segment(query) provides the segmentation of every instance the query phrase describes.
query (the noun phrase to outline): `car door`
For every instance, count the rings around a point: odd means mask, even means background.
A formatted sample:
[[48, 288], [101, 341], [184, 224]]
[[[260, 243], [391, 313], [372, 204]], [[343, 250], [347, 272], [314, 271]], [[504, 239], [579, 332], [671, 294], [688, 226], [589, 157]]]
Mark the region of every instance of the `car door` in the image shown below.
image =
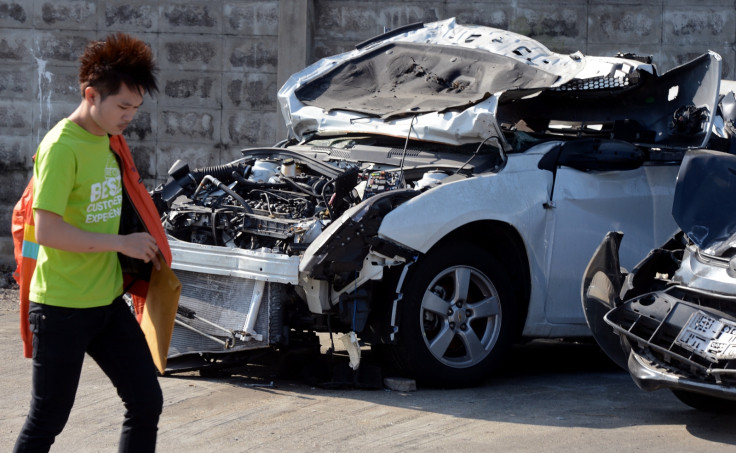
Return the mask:
[[575, 168], [563, 165], [557, 169], [552, 199], [548, 207], [552, 212], [552, 229], [550, 246], [547, 251], [547, 292], [545, 312], [548, 321], [552, 323], [586, 324], [580, 300], [580, 284], [585, 267], [606, 233], [610, 231], [622, 231], [627, 235], [620, 251], [621, 265], [630, 269], [646, 255], [648, 251], [664, 242], [678, 228], [670, 214], [679, 164], [678, 160], [656, 161], [648, 160], [626, 167], [618, 158], [609, 165], [603, 162], [590, 168]]

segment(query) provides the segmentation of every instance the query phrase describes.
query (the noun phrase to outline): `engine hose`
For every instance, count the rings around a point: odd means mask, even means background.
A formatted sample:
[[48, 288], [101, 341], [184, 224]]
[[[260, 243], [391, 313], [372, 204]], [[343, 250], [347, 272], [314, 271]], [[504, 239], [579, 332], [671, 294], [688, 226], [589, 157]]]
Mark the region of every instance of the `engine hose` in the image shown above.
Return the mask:
[[319, 196], [319, 195], [308, 188], [304, 187], [295, 181], [288, 177], [284, 175], [280, 175], [280, 179], [287, 182], [288, 184], [289, 185], [298, 190], [311, 196], [315, 196], [315, 197]]
[[211, 176], [221, 181], [228, 182], [232, 182], [232, 173], [235, 172], [242, 175], [250, 167], [244, 162], [239, 162], [237, 163], [231, 163], [218, 166], [205, 167], [192, 170], [190, 173], [193, 176], [197, 183], [200, 183], [205, 176]]
[[229, 194], [235, 199], [240, 202], [245, 209], [248, 213], [252, 214], [254, 213], [250, 206], [247, 203], [241, 196], [227, 186], [222, 183], [220, 183], [218, 187]]
[[241, 204], [246, 211], [250, 214], [253, 214], [253, 210], [241, 196], [231, 189], [226, 185], [216, 178], [210, 175], [206, 175], [200, 183], [192, 197], [192, 199], [196, 199], [197, 194], [203, 186], [206, 180], [211, 181], [215, 186], [224, 191], [230, 195]]

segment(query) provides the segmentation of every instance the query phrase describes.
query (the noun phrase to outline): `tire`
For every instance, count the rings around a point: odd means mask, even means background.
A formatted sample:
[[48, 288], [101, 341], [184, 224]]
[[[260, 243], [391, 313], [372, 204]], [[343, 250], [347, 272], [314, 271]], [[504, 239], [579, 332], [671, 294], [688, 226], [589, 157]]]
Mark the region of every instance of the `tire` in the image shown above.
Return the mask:
[[517, 324], [517, 309], [507, 274], [498, 260], [487, 251], [466, 242], [453, 242], [442, 246], [431, 252], [415, 265], [402, 291], [404, 297], [399, 306], [399, 340], [392, 350], [395, 364], [403, 375], [413, 377], [420, 384], [438, 387], [462, 387], [476, 385], [498, 369], [514, 337]]
[[672, 389], [672, 393], [683, 403], [695, 409], [706, 412], [724, 414], [731, 414], [736, 413], [736, 401], [719, 398], [712, 396], [695, 392], [682, 390]]

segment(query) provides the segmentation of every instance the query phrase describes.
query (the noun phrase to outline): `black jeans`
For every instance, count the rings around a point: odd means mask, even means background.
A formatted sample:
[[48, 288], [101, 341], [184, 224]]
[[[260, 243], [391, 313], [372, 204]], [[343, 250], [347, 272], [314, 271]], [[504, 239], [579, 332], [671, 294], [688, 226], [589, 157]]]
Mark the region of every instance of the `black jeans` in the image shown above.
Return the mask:
[[111, 305], [103, 307], [74, 309], [31, 303], [29, 317], [33, 336], [33, 362], [32, 397], [28, 416], [16, 442], [14, 452], [48, 452], [52, 444], [67, 422], [76, 395], [85, 353], [89, 354], [113, 383], [126, 408], [118, 452], [154, 452], [155, 448], [158, 421], [162, 410], [163, 398], [153, 361], [142, 331], [126, 303], [118, 297]]

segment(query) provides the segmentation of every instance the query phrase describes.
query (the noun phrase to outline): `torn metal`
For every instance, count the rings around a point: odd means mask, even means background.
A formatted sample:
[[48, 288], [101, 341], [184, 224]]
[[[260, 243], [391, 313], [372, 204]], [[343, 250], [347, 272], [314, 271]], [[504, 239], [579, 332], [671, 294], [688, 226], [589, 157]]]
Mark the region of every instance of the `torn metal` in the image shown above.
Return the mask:
[[622, 273], [617, 260], [622, 233], [609, 233], [590, 262], [583, 281], [583, 303], [588, 321], [596, 339], [604, 350], [620, 365], [629, 371], [637, 385], [644, 390], [670, 389], [685, 403], [703, 410], [730, 410], [736, 397], [736, 267], [734, 258], [736, 227], [731, 214], [736, 206], [736, 155], [713, 151], [692, 151], [685, 156], [679, 173], [672, 212], [681, 230], [663, 245], [655, 249], [629, 273]]

